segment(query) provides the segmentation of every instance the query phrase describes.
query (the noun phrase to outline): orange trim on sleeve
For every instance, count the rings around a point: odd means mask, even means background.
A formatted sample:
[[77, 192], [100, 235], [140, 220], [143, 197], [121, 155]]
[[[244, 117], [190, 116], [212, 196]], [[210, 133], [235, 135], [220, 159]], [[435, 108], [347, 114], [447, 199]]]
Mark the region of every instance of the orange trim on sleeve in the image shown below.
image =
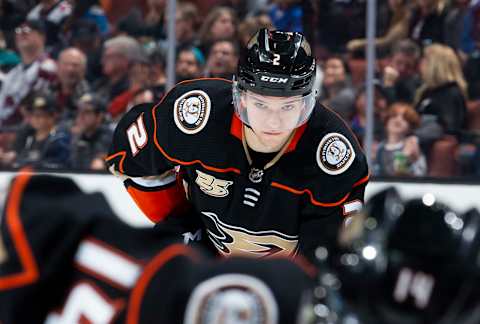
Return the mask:
[[352, 187], [354, 188], [366, 182], [368, 182], [370, 175], [369, 173], [368, 175], [358, 181], [354, 183]]
[[27, 184], [32, 175], [31, 170], [26, 170], [19, 173], [12, 186], [8, 200], [6, 204], [6, 210], [5, 221], [9, 231], [23, 269], [18, 273], [0, 276], [0, 290], [11, 289], [20, 286], [30, 284], [38, 280], [39, 274], [38, 267], [23, 227], [20, 216], [20, 209], [21, 199]]
[[126, 153], [125, 151], [122, 151], [115, 153], [106, 157], [105, 160], [107, 162], [119, 156], [121, 156], [119, 167], [119, 171], [122, 173], [124, 173], [124, 169], [123, 164], [126, 157]]
[[180, 211], [184, 208], [187, 208], [188, 202], [186, 198], [184, 189], [177, 182], [170, 187], [162, 189], [158, 191], [143, 191], [133, 186], [128, 186], [127, 190], [130, 195], [137, 205], [150, 220], [156, 223], [164, 219], [175, 211]]
[[177, 256], [183, 255], [195, 259], [198, 257], [192, 249], [182, 244], [174, 244], [166, 248], [153, 258], [153, 260], [145, 267], [134, 288], [132, 291], [130, 300], [127, 311], [127, 324], [139, 324], [140, 310], [142, 299], [144, 298], [145, 292], [150, 282], [160, 268], [164, 266], [168, 261]]

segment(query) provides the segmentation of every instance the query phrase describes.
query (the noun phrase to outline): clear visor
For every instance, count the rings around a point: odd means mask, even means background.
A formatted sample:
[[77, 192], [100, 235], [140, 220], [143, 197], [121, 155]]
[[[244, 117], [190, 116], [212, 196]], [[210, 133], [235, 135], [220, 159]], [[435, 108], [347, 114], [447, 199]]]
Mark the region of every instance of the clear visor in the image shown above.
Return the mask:
[[315, 94], [313, 91], [309, 94], [304, 96], [294, 96], [286, 97], [266, 96], [247, 90], [243, 90], [239, 89], [235, 81], [233, 87], [233, 101], [236, 113], [243, 123], [255, 130], [260, 130], [272, 132], [277, 132], [290, 131], [304, 124], [309, 118], [315, 105]]

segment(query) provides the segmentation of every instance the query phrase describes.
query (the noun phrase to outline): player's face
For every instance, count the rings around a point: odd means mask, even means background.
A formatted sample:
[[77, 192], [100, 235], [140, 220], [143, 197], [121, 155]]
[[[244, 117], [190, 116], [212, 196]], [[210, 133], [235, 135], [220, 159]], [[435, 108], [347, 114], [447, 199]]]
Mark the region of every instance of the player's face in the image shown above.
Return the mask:
[[249, 124], [260, 141], [267, 145], [276, 145], [279, 143], [284, 143], [293, 130], [297, 127], [304, 108], [304, 101], [301, 96], [287, 97], [264, 96], [249, 92], [243, 98], [243, 103], [246, 108]]

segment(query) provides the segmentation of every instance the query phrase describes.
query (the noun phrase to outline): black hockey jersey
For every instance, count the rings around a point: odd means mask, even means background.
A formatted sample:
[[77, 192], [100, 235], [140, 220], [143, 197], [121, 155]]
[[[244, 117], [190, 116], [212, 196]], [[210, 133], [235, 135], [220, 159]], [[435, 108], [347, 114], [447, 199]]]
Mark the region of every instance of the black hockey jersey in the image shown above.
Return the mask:
[[[180, 174], [189, 202], [205, 224], [210, 239], [221, 254], [228, 255], [238, 253], [261, 257], [277, 254], [292, 256], [299, 248], [307, 254], [320, 244], [331, 241], [345, 217], [362, 206], [365, 186], [368, 181], [368, 169], [365, 157], [353, 134], [340, 117], [323, 106], [316, 107], [308, 123], [297, 129], [283, 156], [271, 167], [265, 170], [261, 182], [251, 177], [251, 167], [246, 156], [242, 140], [242, 124], [235, 114], [232, 103], [232, 83], [223, 79], [201, 79], [179, 83], [156, 105], [143, 105], [135, 107], [124, 116], [117, 127], [107, 162], [114, 173], [130, 177], [125, 182], [127, 189], [141, 209], [154, 221], [159, 221], [176, 210], [177, 206], [186, 204], [185, 199], [178, 196], [182, 191], [170, 170], [179, 166]], [[156, 178], [143, 178], [160, 175]]]
[[[53, 324], [97, 323], [182, 323], [187, 316], [203, 316], [207, 321], [188, 321], [184, 323], [214, 323], [216, 313], [204, 303], [228, 310], [228, 296], [241, 297], [241, 302], [258, 302], [258, 307], [250, 306], [256, 315], [277, 318], [279, 323], [291, 323], [295, 318], [303, 291], [310, 287], [312, 270], [282, 259], [261, 262], [251, 259], [232, 259], [227, 262], [216, 262], [204, 251], [184, 244], [173, 234], [178, 230], [165, 226], [160, 230], [132, 228], [120, 221], [111, 211], [103, 196], [99, 194], [83, 194], [72, 181], [66, 179], [24, 174], [16, 178], [9, 193], [1, 223], [0, 248], [0, 324], [44, 323]], [[295, 282], [295, 287], [289, 287], [289, 282]]]

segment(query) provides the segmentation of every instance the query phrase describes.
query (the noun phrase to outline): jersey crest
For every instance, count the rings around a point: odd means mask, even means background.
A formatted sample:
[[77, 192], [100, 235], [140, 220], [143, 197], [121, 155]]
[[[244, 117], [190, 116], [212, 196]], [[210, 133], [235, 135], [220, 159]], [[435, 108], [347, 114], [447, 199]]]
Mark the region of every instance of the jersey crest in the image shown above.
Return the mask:
[[322, 139], [317, 149], [316, 157], [319, 167], [326, 173], [332, 175], [337, 175], [346, 171], [354, 161], [355, 157], [355, 152], [351, 143], [344, 135], [337, 133], [327, 133]]
[[199, 132], [204, 128], [208, 121], [211, 108], [211, 101], [209, 96], [204, 91], [198, 90], [193, 90], [187, 92], [178, 98], [175, 102], [173, 111], [175, 124], [183, 133], [191, 135]]
[[227, 224], [219, 220], [218, 216], [214, 213], [210, 212], [201, 212], [214, 224], [208, 227], [208, 236], [220, 253], [226, 256], [230, 256], [234, 254], [240, 254], [253, 257], [267, 257], [272, 255], [290, 257], [296, 253], [298, 240], [298, 236], [291, 236], [273, 230], [261, 231], [251, 231], [241, 227]]

